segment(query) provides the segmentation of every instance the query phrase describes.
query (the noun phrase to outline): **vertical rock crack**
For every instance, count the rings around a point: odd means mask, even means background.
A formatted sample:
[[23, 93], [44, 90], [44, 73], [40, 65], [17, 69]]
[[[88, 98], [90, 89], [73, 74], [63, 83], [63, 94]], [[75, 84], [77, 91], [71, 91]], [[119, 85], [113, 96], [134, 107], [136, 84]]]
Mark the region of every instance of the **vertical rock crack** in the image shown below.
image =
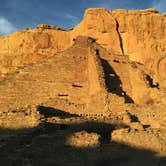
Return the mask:
[[123, 41], [122, 37], [119, 31], [119, 21], [118, 23], [117, 19], [115, 19], [116, 23], [116, 31], [117, 31], [120, 43], [120, 46], [121, 50], [123, 56], [124, 54]]

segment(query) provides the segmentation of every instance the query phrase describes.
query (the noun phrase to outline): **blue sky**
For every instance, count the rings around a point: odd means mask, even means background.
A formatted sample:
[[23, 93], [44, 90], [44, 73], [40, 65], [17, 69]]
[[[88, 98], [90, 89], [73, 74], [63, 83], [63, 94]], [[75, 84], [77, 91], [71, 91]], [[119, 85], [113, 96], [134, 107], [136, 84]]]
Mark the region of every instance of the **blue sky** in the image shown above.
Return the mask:
[[0, 0], [0, 35], [4, 35], [16, 31], [30, 27], [34, 27], [39, 24], [44, 23], [54, 25], [67, 29], [72, 27], [79, 23], [82, 18], [84, 12], [86, 8], [95, 7], [104, 7], [110, 10], [119, 8], [132, 9], [143, 9], [151, 7], [155, 7], [161, 12], [166, 11], [166, 0]]

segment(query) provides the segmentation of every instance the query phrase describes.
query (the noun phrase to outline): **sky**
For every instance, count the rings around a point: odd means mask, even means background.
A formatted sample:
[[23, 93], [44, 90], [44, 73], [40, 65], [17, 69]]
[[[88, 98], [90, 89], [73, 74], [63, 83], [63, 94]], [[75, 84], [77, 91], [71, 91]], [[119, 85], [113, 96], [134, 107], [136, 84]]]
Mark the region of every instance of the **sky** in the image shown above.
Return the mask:
[[56, 25], [62, 28], [67, 29], [71, 28], [78, 24], [81, 20], [83, 16], [85, 9], [89, 8], [98, 7], [103, 7], [110, 10], [121, 8], [128, 9], [144, 9], [154, 7], [160, 12], [166, 12], [166, 0], [0, 0], [0, 36], [4, 35], [30, 27], [36, 27], [36, 25], [44, 23], [52, 25]]

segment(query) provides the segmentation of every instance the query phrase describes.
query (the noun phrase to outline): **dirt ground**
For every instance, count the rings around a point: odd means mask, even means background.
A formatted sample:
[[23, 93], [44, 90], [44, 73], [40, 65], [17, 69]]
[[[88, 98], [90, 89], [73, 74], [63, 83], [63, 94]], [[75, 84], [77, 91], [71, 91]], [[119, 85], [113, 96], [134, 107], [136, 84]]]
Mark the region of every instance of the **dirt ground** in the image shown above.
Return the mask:
[[[165, 138], [161, 135], [165, 136], [166, 128], [161, 129], [161, 128], [156, 129], [146, 126], [142, 129], [137, 126], [133, 127], [131, 124], [137, 122], [133, 122], [129, 125], [119, 121], [118, 116], [106, 118], [83, 117], [73, 114], [65, 114], [65, 117], [63, 111], [53, 109], [42, 106], [38, 107], [40, 114], [40, 122], [37, 126], [33, 128], [17, 129], [13, 130], [5, 129], [0, 129], [0, 161], [3, 166], [44, 166], [46, 165], [51, 166], [56, 165], [61, 166], [99, 166], [103, 165], [108, 166], [148, 166], [166, 166], [166, 157]], [[98, 144], [94, 146], [77, 147], [71, 146], [67, 143], [69, 137], [75, 133], [79, 132], [82, 131], [89, 133], [96, 133], [99, 137]], [[84, 144], [85, 140], [84, 137], [78, 137], [80, 144]], [[89, 138], [93, 142], [93, 137], [89, 134]], [[161, 148], [161, 142], [163, 143]], [[124, 118], [126, 123], [126, 118]]]

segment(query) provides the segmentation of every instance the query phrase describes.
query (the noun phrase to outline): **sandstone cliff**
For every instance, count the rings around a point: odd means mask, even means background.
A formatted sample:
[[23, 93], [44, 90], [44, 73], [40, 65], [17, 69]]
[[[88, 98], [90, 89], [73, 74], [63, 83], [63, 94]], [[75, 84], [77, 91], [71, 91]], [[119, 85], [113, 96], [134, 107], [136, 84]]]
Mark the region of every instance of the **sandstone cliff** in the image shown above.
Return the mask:
[[1, 76], [7, 73], [13, 72], [19, 67], [21, 67], [27, 64], [36, 62], [44, 57], [51, 56], [60, 51], [64, 50], [73, 44], [73, 39], [80, 35], [89, 36], [95, 38], [97, 42], [107, 49], [109, 53], [119, 55], [123, 55], [129, 57], [130, 60], [139, 62], [144, 64], [147, 71], [153, 78], [155, 82], [160, 82], [164, 87], [165, 81], [165, 70], [163, 70], [165, 65], [166, 45], [166, 18], [165, 14], [158, 13], [155, 9], [139, 10], [116, 10], [110, 11], [103, 8], [96, 8], [92, 9], [87, 9], [84, 16], [82, 21], [76, 27], [69, 31], [65, 31], [57, 27], [50, 26], [46, 25], [41, 25], [34, 29], [30, 29], [19, 32], [0, 38], [0, 46], [1, 44], [0, 53], [0, 70]]
[[123, 55], [128, 56], [130, 60], [139, 62], [145, 64], [146, 69], [155, 80], [155, 81], [159, 81], [164, 79], [162, 67], [165, 63], [166, 47], [166, 18], [164, 14], [158, 13], [155, 9], [139, 10], [119, 10], [109, 11], [105, 9], [100, 8], [98, 9], [88, 9], [85, 13], [83, 20], [79, 25], [75, 27], [71, 33], [75, 36], [79, 34], [87, 35], [96, 38], [98, 43], [105, 47], [112, 54], [119, 54]]
[[61, 29], [56, 27], [45, 25], [39, 25], [37, 28], [33, 29], [29, 29], [14, 33], [14, 34], [6, 36], [0, 38], [0, 71], [1, 75], [15, 71], [18, 67], [22, 67], [28, 64], [36, 62], [44, 58], [49, 56], [53, 56], [56, 53], [69, 47], [70, 43], [70, 39], [68, 33]]
[[102, 165], [156, 165], [165, 166], [165, 159], [158, 156], [166, 156], [166, 110], [165, 112], [166, 101], [166, 14], [160, 14], [154, 9], [141, 10], [137, 11], [119, 10], [111, 11], [101, 8], [86, 10], [83, 20], [72, 30], [66, 31], [58, 27], [43, 24], [39, 25], [34, 29], [29, 29], [0, 38], [0, 152], [1, 150], [0, 160], [3, 165], [29, 165]]

